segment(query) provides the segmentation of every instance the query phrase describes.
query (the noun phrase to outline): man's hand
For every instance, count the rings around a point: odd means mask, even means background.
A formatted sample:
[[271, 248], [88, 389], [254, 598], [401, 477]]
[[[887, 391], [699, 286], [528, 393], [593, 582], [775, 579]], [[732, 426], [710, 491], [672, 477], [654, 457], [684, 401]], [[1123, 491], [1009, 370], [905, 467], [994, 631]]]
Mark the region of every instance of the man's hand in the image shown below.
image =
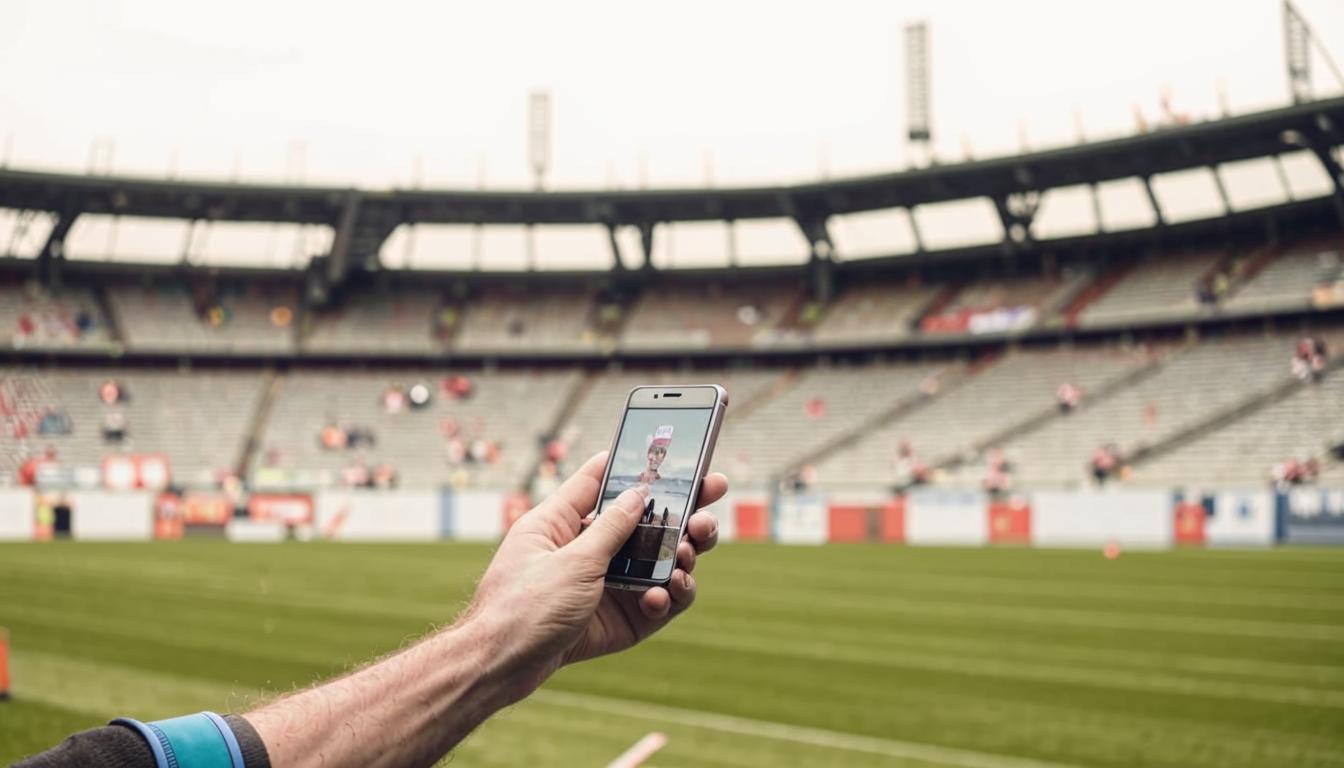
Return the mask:
[[[511, 696], [522, 699], [562, 665], [625, 649], [654, 633], [692, 603], [697, 591], [692, 573], [698, 556], [717, 544], [718, 523], [711, 513], [697, 511], [689, 520], [686, 537], [678, 544], [675, 569], [668, 589], [657, 587], [641, 592], [605, 590], [604, 579], [609, 562], [633, 532], [643, 511], [648, 488], [626, 490], [585, 528], [586, 517], [595, 508], [608, 455], [605, 451], [594, 456], [551, 496], [520, 518], [505, 537], [478, 587], [467, 616], [487, 626], [514, 669], [521, 672]], [[704, 479], [697, 504], [710, 505], [727, 493], [727, 478], [715, 472]]]
[[[655, 588], [642, 593], [606, 591], [603, 584], [608, 563], [634, 530], [643, 511], [645, 491], [626, 491], [583, 531], [585, 517], [595, 507], [607, 458], [604, 452], [592, 458], [554, 494], [519, 519], [502, 542], [479, 585], [469, 610], [454, 624], [401, 651], [346, 676], [258, 707], [245, 716], [263, 740], [275, 768], [363, 768], [431, 765], [495, 711], [527, 696], [561, 665], [624, 649], [649, 636], [692, 603], [697, 589], [691, 574], [698, 554], [711, 549], [717, 541], [717, 521], [707, 512], [691, 516], [686, 539], [678, 543], [676, 566], [668, 589]], [[725, 495], [727, 480], [715, 473], [703, 480], [698, 503], [708, 505]]]

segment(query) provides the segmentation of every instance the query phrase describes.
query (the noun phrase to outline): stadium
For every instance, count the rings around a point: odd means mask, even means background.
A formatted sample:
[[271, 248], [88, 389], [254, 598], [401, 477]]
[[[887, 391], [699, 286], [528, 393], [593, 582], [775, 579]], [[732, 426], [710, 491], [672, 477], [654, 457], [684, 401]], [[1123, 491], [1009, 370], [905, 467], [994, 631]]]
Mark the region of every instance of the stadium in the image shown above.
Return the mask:
[[[1285, 104], [1193, 118], [1170, 111], [1120, 136], [787, 183], [547, 189], [548, 94], [532, 94], [532, 189], [257, 182], [0, 164], [0, 694], [0, 762], [16, 761], [123, 714], [150, 719], [203, 709], [236, 712], [393, 651], [460, 612], [502, 536], [612, 438], [628, 391], [643, 384], [721, 383], [732, 399], [711, 463], [732, 485], [712, 506], [723, 544], [696, 569], [702, 591], [693, 610], [637, 649], [563, 669], [533, 696], [483, 725], [447, 758], [459, 765], [605, 765], [650, 733], [661, 737], [650, 765], [1041, 766], [1323, 766], [1344, 764], [1344, 498], [1344, 97], [1297, 92]], [[910, 92], [918, 88], [924, 29], [915, 24], [905, 39]], [[1285, 4], [1285, 24], [1308, 46], [1306, 22]], [[909, 142], [927, 142], [929, 126], [910, 116]]]

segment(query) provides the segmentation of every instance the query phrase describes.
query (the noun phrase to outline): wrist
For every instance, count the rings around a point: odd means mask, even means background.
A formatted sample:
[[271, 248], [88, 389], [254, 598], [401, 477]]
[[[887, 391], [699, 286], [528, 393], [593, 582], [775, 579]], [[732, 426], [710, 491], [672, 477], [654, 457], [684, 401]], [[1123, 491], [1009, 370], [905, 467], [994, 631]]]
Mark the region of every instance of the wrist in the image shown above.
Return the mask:
[[527, 630], [513, 625], [487, 610], [480, 610], [474, 606], [461, 619], [441, 636], [448, 640], [445, 650], [461, 658], [464, 654], [478, 673], [475, 679], [475, 694], [487, 705], [497, 709], [515, 704], [537, 689], [554, 670], [556, 665], [526, 647], [522, 641]]

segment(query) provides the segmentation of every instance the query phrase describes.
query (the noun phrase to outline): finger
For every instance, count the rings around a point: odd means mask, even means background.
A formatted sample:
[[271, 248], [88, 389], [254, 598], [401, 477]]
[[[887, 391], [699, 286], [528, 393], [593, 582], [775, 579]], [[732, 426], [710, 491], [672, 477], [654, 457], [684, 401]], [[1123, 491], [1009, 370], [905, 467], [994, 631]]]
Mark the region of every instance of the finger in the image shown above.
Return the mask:
[[672, 613], [677, 614], [689, 607], [695, 600], [697, 589], [696, 581], [693, 576], [681, 569], [676, 569], [673, 574], [669, 584], [668, 589], [673, 605]]
[[700, 492], [697, 501], [697, 506], [701, 508], [711, 505], [719, 500], [728, 492], [728, 481], [726, 476], [721, 473], [711, 473], [702, 480]]
[[638, 602], [640, 610], [644, 617], [653, 621], [657, 621], [666, 618], [672, 605], [672, 601], [667, 589], [660, 587], [653, 587], [641, 594]]
[[718, 542], [719, 524], [717, 517], [712, 513], [702, 510], [692, 515], [687, 524], [687, 534], [696, 552], [703, 553], [712, 549]]
[[536, 507], [532, 513], [553, 516], [566, 522], [577, 530], [577, 523], [595, 508], [602, 478], [606, 467], [608, 451], [601, 451], [591, 457], [553, 493]]
[[692, 572], [695, 566], [696, 560], [696, 552], [695, 548], [689, 540], [682, 540], [678, 546], [676, 556], [676, 565], [688, 573]]
[[610, 560], [633, 533], [644, 511], [644, 505], [649, 489], [645, 486], [638, 486], [624, 491], [610, 504], [605, 507], [584, 533], [565, 547], [577, 556], [605, 568]]

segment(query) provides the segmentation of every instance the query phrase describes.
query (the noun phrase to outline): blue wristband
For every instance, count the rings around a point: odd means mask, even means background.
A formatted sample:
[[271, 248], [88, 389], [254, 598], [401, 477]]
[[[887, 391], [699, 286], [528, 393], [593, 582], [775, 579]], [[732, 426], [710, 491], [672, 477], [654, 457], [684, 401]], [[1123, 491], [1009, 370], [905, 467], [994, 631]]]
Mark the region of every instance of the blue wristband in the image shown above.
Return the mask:
[[120, 718], [111, 722], [130, 727], [140, 733], [149, 744], [158, 768], [246, 768], [237, 739], [223, 718], [211, 711], [146, 724], [129, 718]]

